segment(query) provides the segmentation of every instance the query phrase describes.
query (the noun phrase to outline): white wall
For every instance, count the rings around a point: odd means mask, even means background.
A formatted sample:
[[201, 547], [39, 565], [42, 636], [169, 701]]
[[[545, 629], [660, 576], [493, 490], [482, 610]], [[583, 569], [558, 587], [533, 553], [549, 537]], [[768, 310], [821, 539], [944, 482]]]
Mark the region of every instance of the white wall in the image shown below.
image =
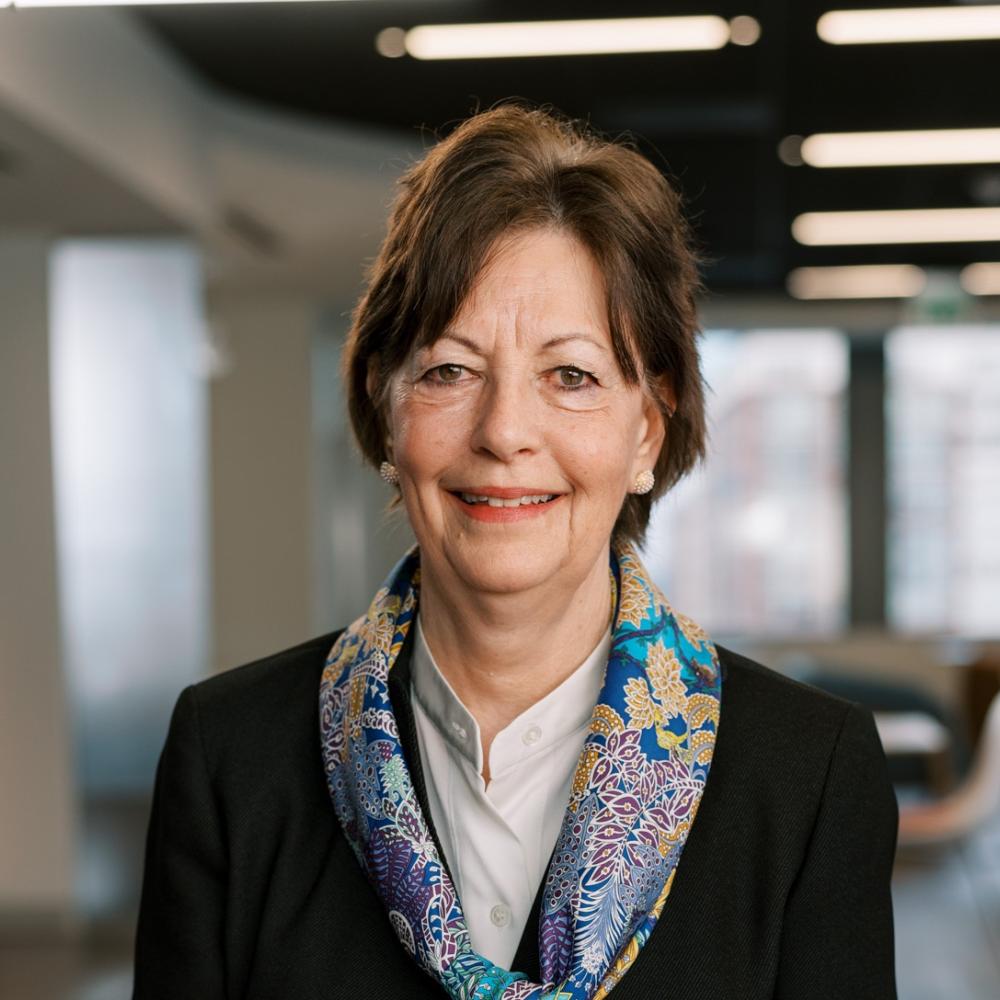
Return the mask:
[[313, 555], [314, 577], [314, 633], [345, 626], [365, 611], [389, 570], [414, 540], [401, 507], [389, 512], [388, 505], [395, 492], [384, 484], [374, 469], [363, 462], [347, 416], [346, 397], [340, 374], [341, 355], [348, 326], [349, 308], [329, 310], [314, 340], [312, 369], [313, 453], [312, 461], [314, 529]]
[[288, 294], [243, 292], [211, 296], [210, 322], [225, 343], [230, 370], [214, 380], [210, 395], [212, 475], [214, 669], [230, 668], [309, 638], [312, 621], [312, 559], [310, 356], [318, 309], [308, 297]]
[[17, 909], [29, 913], [68, 913], [72, 907], [74, 838], [77, 821], [72, 778], [71, 738], [65, 682], [61, 669], [50, 438], [48, 325], [48, 241], [41, 237], [0, 238], [0, 557], [0, 912]]

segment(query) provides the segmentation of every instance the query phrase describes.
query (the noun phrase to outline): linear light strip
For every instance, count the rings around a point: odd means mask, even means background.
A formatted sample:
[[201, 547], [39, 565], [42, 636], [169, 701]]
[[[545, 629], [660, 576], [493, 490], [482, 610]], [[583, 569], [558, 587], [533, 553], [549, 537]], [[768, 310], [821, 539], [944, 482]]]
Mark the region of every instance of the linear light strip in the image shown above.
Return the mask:
[[1000, 295], [1000, 262], [981, 262], [971, 264], [965, 267], [960, 274], [960, 282], [964, 290], [970, 294], [977, 295]]
[[229, 3], [281, 2], [320, 2], [320, 0], [11, 0], [8, 4], [4, 0], [0, 0], [0, 10], [5, 6], [21, 8], [87, 7], [155, 5], [160, 6]]
[[834, 45], [929, 42], [942, 41], [965, 41], [1000, 38], [1000, 5], [976, 5], [968, 6], [873, 9], [861, 10], [833, 10], [822, 15], [817, 22], [817, 33], [822, 40]]
[[908, 264], [816, 267], [803, 267], [795, 269], [788, 274], [786, 281], [787, 289], [793, 297], [804, 300], [828, 299], [907, 298], [920, 294], [926, 283], [926, 274], [920, 267]]
[[803, 213], [792, 222], [792, 234], [799, 243], [806, 245], [860, 245], [1000, 241], [1000, 208], [953, 208], [941, 209], [820, 212]]
[[684, 17], [654, 17], [461, 24], [420, 25], [405, 33], [405, 49], [411, 56], [424, 60], [464, 58], [489, 58], [669, 51], [715, 50], [723, 47], [731, 40], [730, 24], [722, 17], [708, 15]]
[[800, 154], [804, 161], [814, 167], [831, 168], [1000, 162], [1000, 128], [977, 128], [905, 131], [873, 132], [819, 133], [803, 139]]

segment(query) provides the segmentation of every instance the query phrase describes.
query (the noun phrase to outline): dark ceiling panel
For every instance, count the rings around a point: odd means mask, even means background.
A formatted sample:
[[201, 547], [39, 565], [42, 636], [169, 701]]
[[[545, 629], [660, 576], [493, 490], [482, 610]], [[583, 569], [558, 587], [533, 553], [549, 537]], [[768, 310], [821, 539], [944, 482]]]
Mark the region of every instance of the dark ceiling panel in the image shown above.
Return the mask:
[[[782, 136], [815, 131], [998, 125], [1000, 42], [881, 46], [829, 46], [816, 37], [815, 21], [829, 7], [870, 6], [856, 1], [756, 0], [752, 2], [644, 3], [448, 2], [379, 3], [363, 2], [156, 7], [137, 10], [137, 16], [202, 77], [223, 90], [272, 106], [326, 119], [367, 123], [403, 131], [425, 128], [440, 133], [471, 112], [512, 96], [554, 106], [613, 134], [630, 129], [643, 149], [680, 183], [711, 261], [707, 279], [718, 287], [781, 287], [788, 267], [804, 261], [833, 263], [892, 258], [945, 266], [1000, 253], [1000, 246], [922, 246], [898, 248], [801, 248], [789, 236], [793, 216], [808, 210], [975, 205], [999, 200], [1000, 181], [990, 167], [886, 168], [875, 170], [827, 171], [783, 166], [775, 152]], [[381, 57], [373, 43], [381, 28], [424, 23], [699, 13], [750, 14], [762, 21], [763, 34], [757, 45], [711, 52], [426, 62]]]

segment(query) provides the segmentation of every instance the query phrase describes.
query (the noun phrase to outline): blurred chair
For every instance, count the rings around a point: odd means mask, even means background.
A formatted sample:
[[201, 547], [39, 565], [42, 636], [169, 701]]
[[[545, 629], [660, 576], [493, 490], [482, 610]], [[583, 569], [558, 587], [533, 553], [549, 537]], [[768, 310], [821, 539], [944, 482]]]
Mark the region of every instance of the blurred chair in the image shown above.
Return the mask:
[[1000, 810], [1000, 694], [996, 694], [989, 706], [970, 769], [960, 785], [951, 792], [936, 801], [906, 806], [900, 809], [899, 846], [933, 845], [948, 843], [962, 838], [989, 822]]
[[952, 731], [943, 722], [927, 711], [874, 710], [873, 715], [881, 742], [892, 772], [893, 762], [902, 758], [922, 762], [926, 785], [933, 792], [940, 795], [948, 792], [956, 785], [955, 751], [955, 738]]
[[881, 680], [852, 671], [848, 672], [810, 660], [799, 660], [793, 672], [798, 679], [849, 700], [859, 702], [872, 710], [887, 759], [890, 777], [894, 784], [921, 784], [937, 795], [946, 794], [954, 788], [969, 765], [969, 745], [963, 724], [933, 697], [918, 687]]
[[968, 721], [970, 743], [976, 745], [983, 730], [989, 709], [995, 697], [1000, 691], [1000, 655], [987, 653], [963, 665], [963, 680], [962, 689], [965, 717]]

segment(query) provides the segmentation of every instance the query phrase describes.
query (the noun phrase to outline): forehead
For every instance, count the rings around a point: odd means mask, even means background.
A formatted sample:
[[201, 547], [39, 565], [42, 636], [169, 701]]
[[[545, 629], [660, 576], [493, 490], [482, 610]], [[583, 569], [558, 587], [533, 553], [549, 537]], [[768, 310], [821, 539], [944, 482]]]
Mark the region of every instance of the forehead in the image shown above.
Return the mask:
[[574, 332], [586, 333], [610, 345], [604, 276], [591, 252], [579, 239], [560, 229], [539, 229], [502, 236], [489, 250], [484, 265], [447, 330], [468, 336], [505, 330], [530, 338], [549, 338]]

